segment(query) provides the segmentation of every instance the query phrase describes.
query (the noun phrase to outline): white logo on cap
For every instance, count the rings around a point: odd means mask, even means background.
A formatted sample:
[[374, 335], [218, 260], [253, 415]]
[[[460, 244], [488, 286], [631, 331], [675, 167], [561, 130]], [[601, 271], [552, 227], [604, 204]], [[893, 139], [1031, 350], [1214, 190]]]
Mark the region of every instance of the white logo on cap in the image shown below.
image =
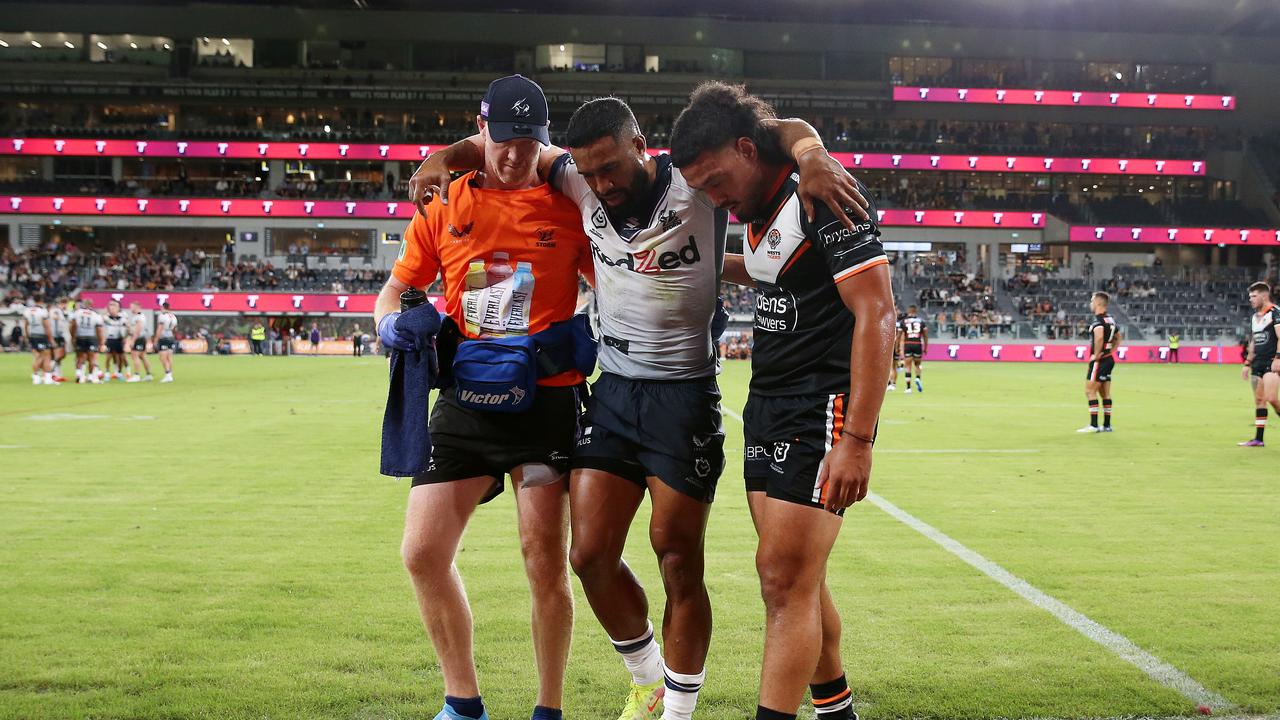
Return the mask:
[[511, 109], [516, 117], [528, 117], [531, 113], [531, 108], [527, 101], [527, 98], [521, 98], [513, 104]]

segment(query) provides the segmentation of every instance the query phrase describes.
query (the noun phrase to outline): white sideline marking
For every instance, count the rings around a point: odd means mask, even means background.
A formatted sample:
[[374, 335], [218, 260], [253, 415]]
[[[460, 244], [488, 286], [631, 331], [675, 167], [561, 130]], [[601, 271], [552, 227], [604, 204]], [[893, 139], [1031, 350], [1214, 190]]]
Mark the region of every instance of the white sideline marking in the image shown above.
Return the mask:
[[[1232, 707], [1226, 699], [1207, 689], [1188, 675], [1137, 646], [1125, 637], [1103, 626], [1032, 585], [873, 492], [868, 492], [867, 500], [887, 514], [928, 538], [971, 566], [1043, 610], [1053, 615], [1065, 624], [1141, 670], [1153, 680], [1179, 693], [1194, 703], [1207, 705], [1214, 709]], [[742, 423], [741, 414], [724, 407], [726, 414]]]
[[1040, 449], [974, 449], [970, 448], [944, 449], [905, 448], [901, 449], [885, 449], [875, 450], [876, 454], [892, 453], [899, 454], [1022, 454], [1039, 453]]
[[0, 450], [21, 449], [25, 449], [30, 446], [24, 445], [0, 445]]
[[[53, 414], [41, 414], [28, 416], [27, 419], [33, 421], [62, 421], [95, 420], [112, 419], [113, 416], [97, 414], [51, 413]], [[155, 416], [139, 415], [133, 415], [129, 416], [121, 416], [116, 419], [126, 420], [143, 421], [156, 420]]]

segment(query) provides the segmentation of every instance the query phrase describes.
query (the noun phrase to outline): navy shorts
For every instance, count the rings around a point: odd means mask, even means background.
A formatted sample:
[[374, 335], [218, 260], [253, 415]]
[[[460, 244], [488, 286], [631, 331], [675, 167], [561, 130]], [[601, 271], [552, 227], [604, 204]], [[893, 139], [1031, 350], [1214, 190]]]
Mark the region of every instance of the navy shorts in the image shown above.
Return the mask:
[[911, 358], [921, 358], [923, 354], [923, 348], [922, 343], [905, 342], [903, 352], [906, 357]]
[[124, 353], [124, 338], [110, 338], [106, 340], [107, 353]]
[[841, 441], [847, 396], [843, 394], [773, 397], [750, 394], [743, 414], [745, 448], [744, 471], [747, 492], [764, 492], [768, 497], [811, 507], [823, 508], [826, 498], [826, 484], [819, 481], [821, 467], [826, 455], [835, 444]]
[[98, 348], [96, 340], [89, 338], [75, 338], [75, 352], [80, 353], [85, 353], [96, 352]]
[[36, 336], [34, 335], [30, 337], [30, 345], [32, 350], [42, 352], [50, 350], [52, 346], [51, 345], [48, 336]]
[[160, 338], [156, 343], [157, 352], [162, 351], [174, 351], [176, 344], [176, 340], [173, 338]]
[[721, 396], [715, 378], [670, 381], [658, 380], [635, 380], [605, 372], [592, 386], [582, 433], [573, 457], [573, 468], [598, 470], [617, 475], [642, 487], [647, 487], [646, 477], [654, 477], [681, 493], [705, 503], [713, 502], [717, 484], [725, 465], [723, 424], [720, 406]]

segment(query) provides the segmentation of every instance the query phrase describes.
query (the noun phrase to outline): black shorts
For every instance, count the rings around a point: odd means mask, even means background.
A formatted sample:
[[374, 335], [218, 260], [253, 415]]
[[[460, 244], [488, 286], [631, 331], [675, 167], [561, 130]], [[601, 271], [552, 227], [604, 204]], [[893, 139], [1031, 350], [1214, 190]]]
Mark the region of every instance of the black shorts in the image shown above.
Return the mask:
[[52, 346], [51, 345], [48, 336], [31, 336], [29, 339], [31, 349], [35, 351], [42, 352], [50, 350]]
[[146, 338], [136, 338], [132, 346], [132, 351], [145, 352], [146, 350]]
[[92, 338], [75, 338], [75, 352], [80, 353], [84, 353], [97, 352], [98, 344], [96, 340]]
[[600, 470], [616, 475], [645, 488], [647, 477], [653, 476], [677, 491], [704, 503], [712, 503], [718, 481], [725, 465], [723, 424], [720, 406], [721, 394], [714, 378], [669, 381], [629, 379], [606, 372], [593, 384], [581, 435], [573, 457], [572, 468]]
[[430, 414], [429, 426], [432, 442], [432, 458], [428, 469], [413, 478], [412, 486], [455, 481], [477, 477], [491, 477], [495, 482], [481, 502], [489, 502], [503, 491], [505, 476], [520, 466], [529, 463], [547, 464], [561, 474], [568, 472], [572, 452], [579, 433], [580, 399], [578, 387], [541, 387], [536, 388], [534, 404], [523, 413], [494, 413], [462, 407], [455, 400], [455, 388], [440, 391]]
[[1255, 357], [1250, 367], [1251, 376], [1262, 377], [1271, 371], [1271, 366], [1274, 358], [1265, 358]]
[[1086, 379], [1091, 381], [1104, 382], [1110, 382], [1113, 369], [1115, 365], [1115, 361], [1113, 357], [1108, 356], [1096, 361], [1088, 362], [1087, 374]]
[[157, 352], [164, 351], [174, 351], [176, 344], [176, 340], [173, 338], [159, 338], [155, 345]]
[[124, 338], [110, 338], [106, 340], [107, 353], [116, 353], [124, 353]]
[[921, 358], [923, 354], [923, 348], [921, 343], [905, 342], [903, 352], [906, 358]]
[[[768, 397], [750, 394], [743, 414], [745, 448], [744, 471], [747, 492], [764, 492], [768, 497], [811, 507], [822, 508], [826, 498], [826, 484], [819, 481], [822, 462], [833, 445], [841, 440], [846, 406], [846, 395]], [[843, 515], [843, 509], [835, 514]]]

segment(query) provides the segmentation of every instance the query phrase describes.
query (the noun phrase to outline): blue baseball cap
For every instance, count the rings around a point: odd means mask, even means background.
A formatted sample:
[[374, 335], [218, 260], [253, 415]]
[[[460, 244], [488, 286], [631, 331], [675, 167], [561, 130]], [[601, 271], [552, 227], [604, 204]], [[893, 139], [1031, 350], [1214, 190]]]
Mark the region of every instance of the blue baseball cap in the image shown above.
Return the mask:
[[497, 79], [490, 84], [481, 103], [481, 114], [486, 120], [490, 137], [494, 142], [502, 143], [519, 138], [533, 138], [545, 146], [550, 146], [548, 130], [549, 120], [549, 111], [544, 92], [538, 84], [519, 74]]

